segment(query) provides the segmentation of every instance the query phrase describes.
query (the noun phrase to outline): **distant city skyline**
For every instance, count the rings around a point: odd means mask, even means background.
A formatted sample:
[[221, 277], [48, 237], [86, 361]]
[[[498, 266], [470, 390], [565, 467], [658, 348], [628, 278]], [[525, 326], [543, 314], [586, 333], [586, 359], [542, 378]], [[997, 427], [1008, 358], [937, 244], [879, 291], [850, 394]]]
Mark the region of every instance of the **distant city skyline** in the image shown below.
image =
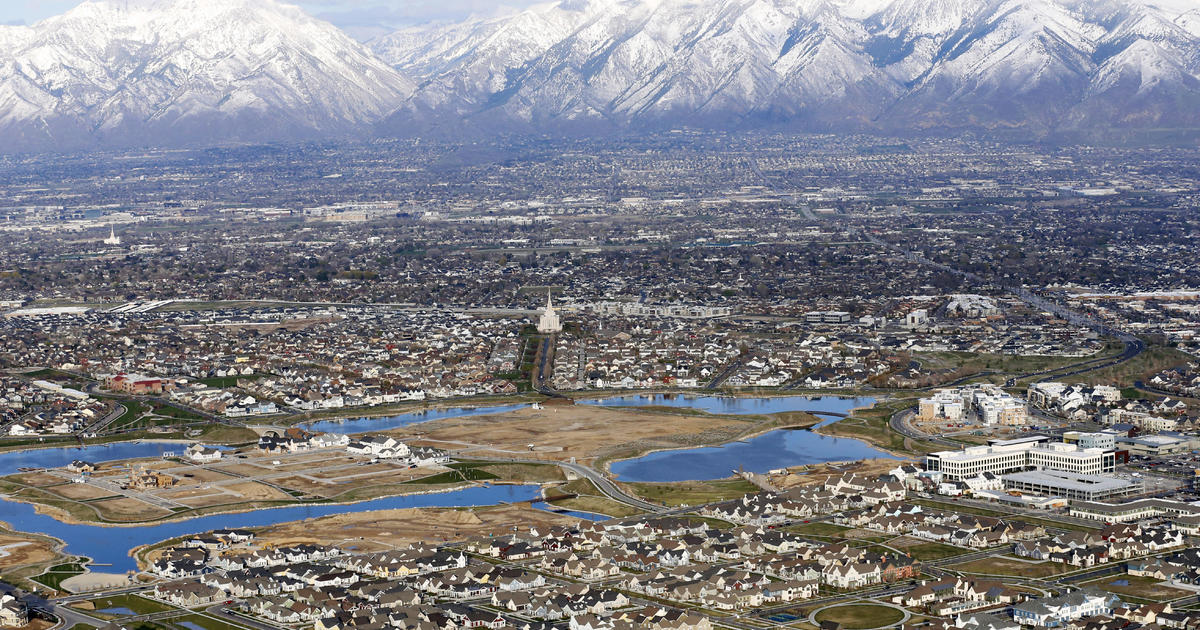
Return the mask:
[[[460, 20], [474, 14], [494, 14], [538, 4], [539, 0], [504, 0], [498, 3], [493, 0], [280, 0], [286, 3], [296, 4], [309, 13], [347, 30], [357, 36], [369, 35], [372, 29], [385, 30], [406, 25], [438, 21]], [[14, 25], [29, 24], [63, 13], [80, 4], [84, 0], [11, 0], [0, 4], [0, 24]]]

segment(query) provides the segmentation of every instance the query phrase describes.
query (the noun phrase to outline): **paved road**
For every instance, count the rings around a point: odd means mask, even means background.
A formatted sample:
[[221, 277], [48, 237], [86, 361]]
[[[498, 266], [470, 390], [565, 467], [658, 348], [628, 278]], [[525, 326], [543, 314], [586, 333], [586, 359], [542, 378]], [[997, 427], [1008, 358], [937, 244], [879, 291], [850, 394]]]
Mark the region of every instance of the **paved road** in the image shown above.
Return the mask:
[[1116, 357], [1103, 357], [1049, 370], [1015, 376], [1006, 381], [1006, 387], [1014, 387], [1017, 381], [1038, 377], [1035, 382], [1044, 382], [1104, 369], [1115, 366], [1130, 360], [1142, 353], [1146, 348], [1145, 343], [1135, 338], [1122, 338], [1125, 347], [1122, 353]]
[[580, 464], [565, 462], [561, 462], [560, 466], [588, 479], [603, 493], [610, 498], [634, 507], [653, 513], [669, 512], [669, 508], [643, 500], [627, 493], [609, 478], [595, 470]]
[[[580, 464], [568, 462], [550, 462], [532, 459], [471, 456], [472, 460], [493, 461], [512, 463], [542, 464], [553, 463], [591, 481], [603, 494], [609, 498], [644, 511], [655, 513], [667, 513], [673, 511], [669, 508], [643, 500], [627, 493], [614, 482], [603, 474], [589, 467]], [[693, 510], [697, 507], [689, 507], [685, 510]]]
[[713, 378], [704, 388], [710, 390], [716, 389], [736, 373], [736, 371], [742, 367], [743, 361], [739, 359], [735, 361], [724, 369]]
[[895, 412], [891, 417], [889, 421], [889, 425], [892, 430], [908, 438], [946, 445], [957, 449], [964, 445], [961, 443], [938, 436], [931, 435], [918, 431], [909, 424], [909, 417], [914, 414], [915, 406]]

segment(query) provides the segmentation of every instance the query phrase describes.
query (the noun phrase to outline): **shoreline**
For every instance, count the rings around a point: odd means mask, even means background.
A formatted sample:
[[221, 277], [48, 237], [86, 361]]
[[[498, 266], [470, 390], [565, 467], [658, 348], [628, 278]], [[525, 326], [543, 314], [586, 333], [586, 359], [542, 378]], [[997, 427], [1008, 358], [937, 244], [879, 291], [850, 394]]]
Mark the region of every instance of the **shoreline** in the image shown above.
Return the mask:
[[[820, 435], [825, 435], [814, 430], [817, 425], [825, 421], [818, 416], [807, 413], [818, 421], [809, 425], [795, 424], [785, 424], [757, 429], [726, 441], [718, 443], [695, 446], [687, 446], [653, 449], [636, 455], [608, 460], [604, 461], [603, 468], [600, 472], [609, 476], [614, 482], [623, 483], [611, 470], [611, 464], [638, 459], [657, 453], [720, 447], [737, 442], [753, 439], [774, 431], [787, 430], [807, 430]], [[838, 439], [857, 440], [875, 448], [874, 444], [855, 438], [826, 435]], [[693, 481], [711, 481], [711, 479], [702, 479]], [[880, 452], [888, 452], [884, 449], [879, 448]], [[783, 413], [798, 413], [796, 412], [779, 412]], [[834, 423], [843, 419], [839, 418]], [[643, 483], [641, 482], [628, 482], [632, 483]]]
[[[80, 526], [137, 528], [187, 522], [199, 518], [305, 506], [352, 506], [375, 500], [402, 497], [449, 493], [481, 485], [469, 483], [462, 483], [443, 489], [384, 495], [363, 500], [314, 503], [297, 502], [267, 507], [242, 507], [177, 517], [173, 515], [162, 519], [127, 523], [79, 520], [62, 509], [19, 497], [5, 496], [4, 499], [32, 505], [36, 513], [47, 516], [65, 524]], [[786, 430], [807, 430], [830, 437], [857, 440], [893, 457], [903, 458], [907, 457], [858, 438], [828, 435], [813, 428], [825, 420], [818, 415], [807, 413], [812, 422], [788, 423], [761, 427], [719, 443], [654, 449], [626, 457], [604, 461], [600, 471], [618, 483], [623, 483], [611, 470], [612, 463], [636, 459], [661, 452], [715, 447], [755, 438], [773, 431]], [[596, 399], [664, 393], [704, 396], [709, 394], [687, 391], [668, 392], [640, 391], [632, 393], [617, 394], [596, 392], [586, 398]], [[775, 394], [739, 393], [738, 398], [777, 398], [790, 397], [813, 398], [812, 394], [787, 392]], [[445, 401], [417, 409], [450, 408], [477, 409], [481, 406], [464, 406], [459, 402]], [[159, 440], [140, 438], [131, 442], [189, 443], [191, 441], [170, 438]], [[877, 398], [875, 403], [850, 409], [848, 415], [872, 408], [881, 401]], [[861, 398], [870, 396], [849, 396], [830, 393], [820, 395], [838, 398]], [[52, 536], [58, 542], [60, 554], [67, 546], [67, 542]], [[545, 484], [515, 482], [507, 485], [536, 485], [545, 488]], [[43, 448], [73, 448], [69, 446], [48, 445]], [[562, 462], [549, 461], [546, 463], [561, 466]], [[392, 415], [388, 411], [379, 416]], [[113, 442], [95, 446], [120, 443]], [[776, 412], [780, 414], [794, 412]]]
[[[313, 502], [298, 502], [266, 507], [252, 507], [218, 511], [197, 515], [178, 517], [168, 517], [158, 520], [120, 523], [116, 522], [82, 521], [64, 513], [66, 518], [61, 518], [51, 511], [61, 511], [60, 508], [5, 495], [3, 500], [31, 505], [38, 514], [49, 517], [66, 525], [96, 527], [139, 528], [180, 523], [206, 517], [246, 513], [309, 506], [347, 506], [360, 504], [372, 501], [402, 497], [430, 495], [454, 492], [474, 487], [485, 487], [481, 484], [466, 482], [444, 489], [394, 494], [387, 494], [377, 497], [355, 501]], [[546, 484], [534, 483], [507, 482], [502, 484], [492, 483], [491, 486], [542, 486]], [[479, 506], [445, 506], [449, 509], [460, 507], [483, 507]], [[24, 532], [47, 536], [39, 532]], [[13, 530], [10, 526], [10, 531], [16, 532], [25, 530]], [[402, 508], [381, 508], [385, 509], [404, 509]], [[367, 512], [380, 510], [362, 510]]]

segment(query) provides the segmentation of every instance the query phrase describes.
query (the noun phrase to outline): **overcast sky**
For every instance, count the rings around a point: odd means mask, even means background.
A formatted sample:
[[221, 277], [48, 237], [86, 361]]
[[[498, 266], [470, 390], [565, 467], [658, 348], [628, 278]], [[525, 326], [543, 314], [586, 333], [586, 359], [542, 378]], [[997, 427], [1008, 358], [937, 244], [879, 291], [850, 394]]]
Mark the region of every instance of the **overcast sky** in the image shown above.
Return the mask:
[[[307, 11], [353, 32], [372, 27], [391, 27], [408, 24], [460, 19], [472, 14], [491, 14], [503, 9], [533, 5], [539, 0], [282, 0], [299, 5]], [[0, 24], [31, 24], [41, 19], [61, 13], [79, 4], [83, 0], [0, 0]]]

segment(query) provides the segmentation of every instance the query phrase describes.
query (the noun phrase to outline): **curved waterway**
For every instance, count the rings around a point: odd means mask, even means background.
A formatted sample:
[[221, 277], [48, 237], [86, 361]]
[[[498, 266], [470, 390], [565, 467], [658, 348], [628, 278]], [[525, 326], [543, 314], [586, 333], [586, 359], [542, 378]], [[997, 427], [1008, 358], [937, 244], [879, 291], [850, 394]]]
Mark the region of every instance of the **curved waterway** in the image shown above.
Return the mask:
[[316, 421], [298, 425], [310, 431], [343, 434], [356, 433], [371, 431], [385, 431], [415, 424], [450, 418], [510, 412], [528, 406], [523, 404], [512, 405], [466, 408], [430, 409], [388, 416]]
[[[31, 504], [7, 501], [0, 512], [0, 519], [19, 531], [38, 532], [59, 538], [67, 543], [66, 552], [92, 558], [94, 570], [105, 572], [121, 572], [136, 569], [136, 563], [128, 553], [135, 547], [171, 538], [223, 528], [249, 528], [330, 515], [401, 508], [482, 506], [531, 500], [539, 495], [540, 488], [535, 485], [496, 485], [472, 487], [441, 493], [389, 497], [347, 505], [310, 505], [260, 509], [252, 512], [215, 515], [168, 523], [123, 527], [112, 527], [63, 523], [49, 516], [37, 513]], [[341, 541], [332, 539], [326, 542], [333, 544]]]
[[667, 482], [726, 478], [738, 471], [765, 473], [771, 470], [807, 464], [877, 458], [896, 458], [892, 455], [875, 448], [860, 440], [825, 436], [806, 429], [779, 429], [745, 440], [718, 446], [655, 452], [638, 458], [614, 462], [609, 468], [621, 482]]
[[[5, 499], [0, 510], [0, 519], [20, 531], [40, 532], [66, 541], [68, 553], [91, 557], [99, 570], [117, 572], [136, 568], [128, 550], [140, 545], [220, 528], [250, 528], [327, 515], [399, 508], [479, 506], [530, 500], [537, 496], [539, 487], [501, 485], [469, 488], [441, 493], [390, 497], [346, 505], [309, 505], [262, 509], [245, 513], [216, 515], [169, 523], [122, 527], [66, 524], [36, 512], [32, 505]], [[612, 471], [625, 481], [671, 481], [724, 478], [740, 467], [755, 472], [809, 463], [891, 456], [857, 440], [822, 436], [806, 430], [775, 430], [751, 439], [722, 446], [661, 452], [612, 464]], [[873, 404], [873, 398], [809, 397], [796, 396], [756, 398], [659, 394], [624, 396], [580, 402], [611, 407], [662, 406], [698, 409], [714, 413], [735, 415], [806, 411], [825, 418], [824, 425], [840, 418], [824, 414], [848, 414], [852, 409]], [[0, 475], [14, 474], [19, 468], [62, 467], [77, 459], [96, 462], [161, 456], [166, 451], [180, 452], [186, 446], [178, 442], [147, 441], [78, 447], [61, 447], [0, 454]], [[438, 419], [509, 412], [527, 406], [519, 404], [487, 407], [426, 410], [385, 417], [319, 421], [305, 425], [310, 430], [337, 433], [380, 431]], [[598, 515], [568, 512], [572, 516], [595, 519]]]
[[[719, 446], [663, 451], [611, 464], [610, 469], [621, 481], [642, 482], [667, 482], [726, 478], [738, 470], [761, 473], [775, 469], [806, 464], [874, 458], [893, 458], [893, 456], [856, 439], [823, 436], [810, 430], [779, 429], [748, 439]], [[686, 394], [653, 394], [649, 395], [631, 395], [583, 402], [589, 404], [610, 407], [643, 407], [650, 406], [697, 409], [716, 414], [732, 415], [763, 414], [804, 411], [824, 419], [815, 428], [836, 422], [856, 408], [871, 406], [876, 400], [870, 397], [804, 396], [754, 397], [701, 396]]]

